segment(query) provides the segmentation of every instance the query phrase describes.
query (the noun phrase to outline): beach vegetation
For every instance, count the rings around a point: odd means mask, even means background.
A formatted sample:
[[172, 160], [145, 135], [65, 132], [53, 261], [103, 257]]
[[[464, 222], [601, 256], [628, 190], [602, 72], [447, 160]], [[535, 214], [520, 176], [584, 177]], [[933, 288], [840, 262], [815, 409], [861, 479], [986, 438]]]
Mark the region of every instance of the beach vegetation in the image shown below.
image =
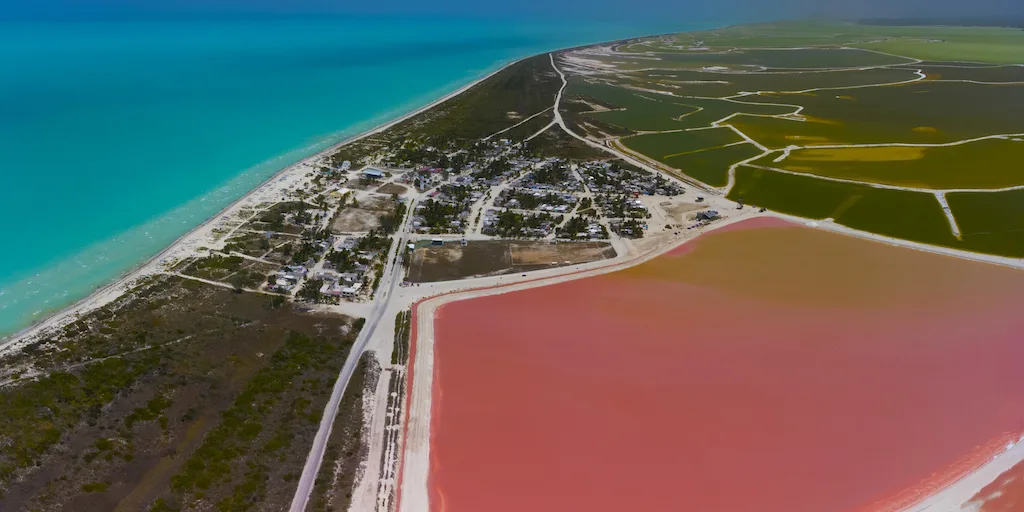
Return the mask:
[[[349, 382], [339, 406], [339, 413], [331, 430], [323, 460], [316, 478], [308, 506], [313, 512], [327, 512], [345, 510], [349, 508], [356, 478], [362, 464], [369, 452], [369, 440], [365, 434], [370, 431], [363, 423], [364, 413], [363, 405], [365, 396], [374, 394], [381, 371], [373, 352], [368, 351], [363, 353]], [[296, 477], [285, 481], [292, 482]]]
[[[158, 276], [110, 304], [87, 315], [27, 351], [4, 355], [4, 367], [31, 363], [38, 374], [0, 387], [0, 435], [7, 446], [0, 453], [0, 510], [53, 509], [69, 497], [141, 490], [133, 509], [172, 510], [191, 501], [196, 491], [215, 504], [238, 492], [251, 503], [278, 510], [292, 499], [287, 488], [252, 486], [258, 474], [273, 480], [301, 470], [321, 411], [354, 335], [352, 321], [344, 317], [305, 315], [283, 305], [280, 297], [235, 293], [221, 288], [170, 276]], [[166, 484], [180, 471], [182, 484], [202, 482], [206, 487], [179, 493]], [[253, 438], [249, 419], [253, 410], [259, 411], [260, 432]], [[208, 446], [200, 457], [211, 465], [189, 462], [200, 445]], [[228, 437], [204, 441], [214, 429]], [[168, 451], [176, 453], [170, 464], [159, 462]], [[250, 461], [257, 469], [245, 486]], [[283, 431], [291, 441], [284, 444]], [[228, 473], [217, 473], [227, 465]]]
[[297, 298], [314, 302], [319, 302], [322, 297], [320, 290], [323, 285], [323, 281], [316, 279], [307, 279], [303, 284], [297, 294]]

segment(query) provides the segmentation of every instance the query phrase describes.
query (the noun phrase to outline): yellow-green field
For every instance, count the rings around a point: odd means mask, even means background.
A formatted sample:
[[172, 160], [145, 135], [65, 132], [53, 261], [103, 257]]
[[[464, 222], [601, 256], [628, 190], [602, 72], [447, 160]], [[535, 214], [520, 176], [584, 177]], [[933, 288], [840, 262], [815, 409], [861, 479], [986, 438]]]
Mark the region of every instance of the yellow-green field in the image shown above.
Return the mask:
[[907, 146], [896, 146], [811, 149], [792, 151], [786, 159], [780, 162], [772, 162], [776, 155], [768, 155], [753, 163], [811, 175], [912, 188], [935, 189], [995, 189], [1018, 186], [1024, 182], [1024, 143], [1003, 139], [988, 139], [961, 145], [937, 147]]

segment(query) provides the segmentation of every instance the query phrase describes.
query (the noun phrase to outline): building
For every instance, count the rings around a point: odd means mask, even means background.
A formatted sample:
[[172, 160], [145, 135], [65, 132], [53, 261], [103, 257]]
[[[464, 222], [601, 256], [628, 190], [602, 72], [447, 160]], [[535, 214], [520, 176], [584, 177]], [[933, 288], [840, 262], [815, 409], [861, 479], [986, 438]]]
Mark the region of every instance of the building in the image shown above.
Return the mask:
[[353, 298], [357, 296], [359, 292], [362, 287], [362, 283], [360, 282], [352, 285], [348, 287], [342, 289], [342, 296], [346, 298]]
[[377, 180], [382, 179], [386, 177], [386, 173], [381, 170], [373, 168], [366, 168], [361, 172], [365, 178]]
[[706, 221], [714, 220], [719, 218], [719, 213], [714, 210], [706, 210], [708, 211], [701, 212], [696, 215], [696, 219], [700, 221], [708, 220]]

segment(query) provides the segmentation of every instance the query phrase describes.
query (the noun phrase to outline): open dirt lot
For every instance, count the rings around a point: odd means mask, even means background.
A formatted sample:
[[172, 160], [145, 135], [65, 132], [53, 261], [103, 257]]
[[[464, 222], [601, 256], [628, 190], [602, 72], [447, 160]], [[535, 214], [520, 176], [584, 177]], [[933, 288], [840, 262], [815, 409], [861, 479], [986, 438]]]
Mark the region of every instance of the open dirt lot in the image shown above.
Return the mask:
[[361, 201], [357, 207], [347, 206], [339, 212], [331, 224], [331, 230], [336, 233], [365, 232], [380, 226], [379, 217], [389, 212], [390, 198], [380, 196]]
[[429, 282], [460, 279], [486, 275], [494, 275], [585, 263], [615, 257], [615, 250], [606, 242], [581, 242], [577, 243], [563, 242], [555, 244], [544, 241], [474, 241], [465, 246], [455, 243], [417, 248], [413, 254], [408, 278], [409, 282]]
[[378, 193], [391, 195], [394, 194], [402, 195], [408, 191], [407, 187], [394, 183], [388, 183], [377, 189]]
[[674, 204], [667, 206], [663, 206], [665, 213], [675, 221], [679, 222], [680, 219], [687, 213], [708, 209], [709, 205], [706, 203], [682, 203], [678, 204]]

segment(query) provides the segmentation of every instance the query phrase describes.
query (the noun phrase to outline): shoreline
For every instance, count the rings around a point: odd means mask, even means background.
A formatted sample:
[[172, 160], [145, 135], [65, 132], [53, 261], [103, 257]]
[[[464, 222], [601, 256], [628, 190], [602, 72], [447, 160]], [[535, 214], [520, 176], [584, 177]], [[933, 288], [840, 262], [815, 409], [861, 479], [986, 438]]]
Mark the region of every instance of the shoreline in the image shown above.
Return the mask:
[[[222, 218], [237, 212], [241, 206], [258, 194], [266, 192], [280, 192], [273, 184], [282, 178], [347, 145], [383, 131], [440, 105], [460, 95], [478, 84], [530, 56], [506, 62], [496, 69], [422, 106], [336, 143], [311, 155], [283, 167], [245, 194], [220, 210], [203, 222], [177, 238], [159, 252], [125, 271], [106, 285], [98, 288], [81, 299], [52, 313], [36, 322], [5, 337], [0, 337], [0, 355], [17, 350], [54, 330], [61, 328], [74, 321], [79, 317], [112, 302], [134, 287], [138, 280], [161, 273], [164, 261], [183, 249], [191, 242], [197, 242], [201, 238], [206, 241]], [[194, 248], [180, 257], [178, 261], [195, 253]]]

